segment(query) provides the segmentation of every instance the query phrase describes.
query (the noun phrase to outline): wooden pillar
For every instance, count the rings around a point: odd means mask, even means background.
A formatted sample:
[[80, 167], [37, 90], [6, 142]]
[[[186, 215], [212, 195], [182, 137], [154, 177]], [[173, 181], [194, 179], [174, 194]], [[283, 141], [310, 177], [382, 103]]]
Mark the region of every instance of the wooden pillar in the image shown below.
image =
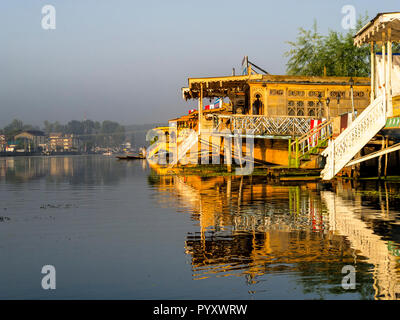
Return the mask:
[[[385, 180], [387, 176], [388, 158], [388, 155], [386, 152], [385, 157], [385, 161], [384, 172]], [[385, 148], [388, 148], [388, 137], [386, 137], [385, 140]]]
[[383, 78], [383, 85], [382, 83], [383, 89], [384, 100], [386, 101], [386, 85], [387, 87], [386, 80], [386, 68], [387, 70], [386, 63], [386, 47], [385, 34], [386, 33], [382, 32], [382, 58]]
[[371, 100], [370, 98], [371, 104], [375, 99], [375, 82], [376, 84], [375, 75], [375, 43], [373, 40], [371, 43], [370, 53], [371, 71]]
[[387, 52], [387, 86], [388, 102], [387, 100], [388, 106], [388, 112], [387, 116], [392, 116], [393, 112], [392, 107], [392, 85], [391, 81], [392, 75], [392, 49], [391, 32], [391, 28], [389, 28], [388, 31]]
[[[378, 158], [378, 179], [382, 178], [381, 177], [381, 173], [382, 161], [382, 156], [381, 154]], [[381, 150], [383, 150], [385, 147], [385, 137], [382, 137], [382, 146]]]
[[[286, 108], [286, 114], [287, 116], [289, 112], [288, 99], [288, 91], [287, 86], [284, 90], [284, 96], [285, 94], [284, 98], [285, 108], [282, 109], [285, 110]], [[295, 111], [295, 115], [297, 115], [297, 114]], [[294, 109], [296, 110], [296, 108]]]
[[239, 209], [242, 201], [243, 185], [243, 176], [241, 176], [239, 188], [238, 197], [238, 207]]
[[253, 115], [253, 91], [251, 87], [249, 89], [249, 115]]
[[[231, 141], [227, 142], [231, 145], [226, 148], [228, 149], [225, 149], [225, 154], [227, 166], [227, 172], [231, 173], [232, 171], [232, 154]], [[226, 138], [225, 141], [226, 143]]]
[[264, 115], [267, 116], [269, 115], [268, 104], [268, 86], [266, 86], [265, 89], [264, 100], [263, 98], [264, 102], [263, 102], [264, 104]]
[[326, 99], [329, 97], [328, 93], [329, 95], [329, 91], [328, 86], [325, 90], [325, 107], [326, 113], [325, 115], [327, 120], [329, 121], [330, 119], [330, 108], [326, 103]]
[[203, 83], [201, 83], [200, 86], [200, 92], [198, 104], [198, 130], [199, 136], [201, 133], [202, 120], [203, 114]]
[[382, 178], [381, 177], [381, 166], [382, 162], [381, 159], [382, 161], [382, 156], [379, 156], [378, 159], [378, 179]]
[[227, 199], [229, 205], [231, 198], [231, 192], [232, 178], [233, 177], [229, 176], [227, 178]]

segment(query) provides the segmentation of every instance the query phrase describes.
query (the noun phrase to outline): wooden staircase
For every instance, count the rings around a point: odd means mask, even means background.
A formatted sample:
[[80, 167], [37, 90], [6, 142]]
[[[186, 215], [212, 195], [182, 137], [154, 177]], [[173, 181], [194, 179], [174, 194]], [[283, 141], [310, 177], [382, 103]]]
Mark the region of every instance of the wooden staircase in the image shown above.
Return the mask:
[[332, 136], [332, 120], [323, 122], [306, 133], [299, 138], [296, 138], [294, 142], [289, 141], [289, 168], [311, 168], [320, 167], [321, 159], [321, 154], [325, 149], [328, 145], [328, 141]]

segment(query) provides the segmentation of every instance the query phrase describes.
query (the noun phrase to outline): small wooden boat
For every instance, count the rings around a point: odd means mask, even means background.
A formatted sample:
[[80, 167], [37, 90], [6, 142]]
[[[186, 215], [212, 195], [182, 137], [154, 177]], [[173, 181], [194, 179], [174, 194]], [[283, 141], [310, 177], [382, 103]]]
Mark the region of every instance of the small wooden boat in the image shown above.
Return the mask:
[[144, 159], [146, 158], [140, 155], [124, 155], [122, 156], [118, 156], [116, 157], [120, 160], [133, 160]]

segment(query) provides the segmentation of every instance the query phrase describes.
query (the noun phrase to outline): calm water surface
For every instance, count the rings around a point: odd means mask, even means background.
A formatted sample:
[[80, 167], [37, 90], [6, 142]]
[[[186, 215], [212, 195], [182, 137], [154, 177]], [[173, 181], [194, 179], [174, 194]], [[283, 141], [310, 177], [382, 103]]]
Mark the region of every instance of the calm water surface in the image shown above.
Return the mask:
[[[145, 161], [125, 162], [102, 156], [0, 158], [0, 299], [47, 299], [322, 299], [394, 299], [400, 297], [400, 273], [399, 184], [368, 182], [355, 185], [350, 182], [330, 184], [284, 182], [277, 184], [264, 177], [232, 177], [162, 176], [148, 167]], [[45, 265], [56, 266], [57, 290], [43, 290], [41, 269]], [[344, 290], [341, 285], [343, 275], [341, 271], [346, 264], [356, 267], [356, 290]]]

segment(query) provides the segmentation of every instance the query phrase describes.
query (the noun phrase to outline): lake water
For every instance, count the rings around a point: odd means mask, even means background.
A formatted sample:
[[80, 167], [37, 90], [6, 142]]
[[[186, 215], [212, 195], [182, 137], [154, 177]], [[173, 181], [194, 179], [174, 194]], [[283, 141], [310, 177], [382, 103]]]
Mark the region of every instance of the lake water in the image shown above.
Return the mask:
[[[30, 157], [0, 158], [0, 299], [259, 299], [394, 299], [400, 297], [400, 273], [399, 184], [370, 181], [356, 184], [350, 181], [325, 184], [311, 182], [273, 182], [264, 177], [235, 177], [161, 176], [143, 161], [119, 161], [112, 157], [98, 156], [69, 156], [65, 157]], [[56, 270], [56, 290], [44, 290], [41, 286], [43, 265], [53, 265]], [[356, 289], [342, 288], [343, 266], [355, 267]]]

